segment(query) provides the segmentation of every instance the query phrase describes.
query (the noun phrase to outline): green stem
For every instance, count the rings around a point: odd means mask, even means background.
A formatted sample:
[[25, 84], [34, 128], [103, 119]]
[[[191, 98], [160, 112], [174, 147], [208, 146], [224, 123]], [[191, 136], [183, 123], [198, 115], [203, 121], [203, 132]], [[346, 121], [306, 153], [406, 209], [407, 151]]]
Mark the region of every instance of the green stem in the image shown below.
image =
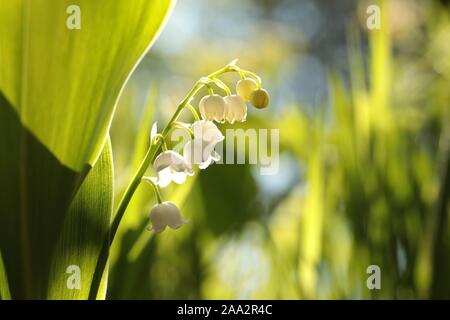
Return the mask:
[[434, 219], [433, 237], [431, 255], [431, 259], [432, 277], [430, 285], [430, 294], [427, 298], [435, 299], [446, 295], [448, 291], [447, 287], [441, 283], [442, 276], [446, 274], [447, 264], [444, 258], [449, 246], [446, 240], [446, 232], [448, 232], [448, 210], [450, 194], [450, 127], [444, 125], [441, 141], [439, 142], [440, 148], [438, 159], [438, 166], [441, 178], [439, 193]]
[[199, 121], [201, 120], [196, 110], [192, 105], [188, 103], [187, 105], [186, 103], [186, 106], [191, 112], [195, 120], [195, 121]]
[[117, 208], [115, 216], [110, 229], [110, 244], [112, 243], [115, 237], [118, 228], [125, 211], [135, 191], [139, 185], [142, 177], [143, 177], [148, 167], [152, 162], [156, 156], [156, 152], [161, 146], [161, 139], [159, 139], [157, 143], [153, 144], [149, 149], [127, 188], [124, 193], [122, 198]]
[[214, 91], [212, 87], [209, 83], [205, 83], [205, 85], [207, 88], [209, 95], [214, 95]]
[[189, 133], [189, 135], [192, 137], [190, 138], [194, 138], [194, 134], [192, 130], [189, 128], [178, 122], [174, 122], [172, 125], [172, 129], [171, 131], [176, 128], [178, 128], [184, 130]]
[[165, 140], [165, 138], [162, 134], [158, 134], [154, 137], [154, 141], [150, 142], [153, 144], [157, 143], [158, 141], [162, 141], [162, 147], [163, 151], [167, 151], [168, 149], [167, 144]]
[[213, 79], [213, 80], [219, 88], [221, 88], [225, 92], [227, 96], [230, 96], [231, 94], [231, 92], [227, 85], [222, 81], [220, 79], [216, 78]]
[[147, 177], [144, 176], [142, 179], [143, 181], [147, 182], [153, 187], [158, 203], [161, 204], [163, 202], [161, 194], [158, 186], [151, 178]]
[[260, 77], [254, 73], [250, 71], [242, 69], [236, 66], [230, 66], [232, 69], [240, 74], [241, 78], [246, 78], [242, 76], [245, 75], [252, 77], [257, 82], [258, 88], [259, 89], [261, 89], [262, 85], [262, 82]]

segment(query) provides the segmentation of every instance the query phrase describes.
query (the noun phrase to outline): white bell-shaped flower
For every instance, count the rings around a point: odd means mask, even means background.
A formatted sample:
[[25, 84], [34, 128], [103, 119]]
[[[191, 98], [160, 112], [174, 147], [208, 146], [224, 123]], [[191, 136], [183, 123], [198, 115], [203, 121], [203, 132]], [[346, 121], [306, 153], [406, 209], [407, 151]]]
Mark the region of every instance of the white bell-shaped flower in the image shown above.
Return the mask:
[[245, 102], [240, 96], [236, 95], [232, 95], [230, 96], [226, 96], [224, 99], [226, 103], [226, 113], [225, 118], [230, 124], [234, 123], [234, 121], [238, 121], [242, 122], [246, 120], [247, 112], [247, 107]]
[[188, 175], [192, 177], [193, 173], [190, 165], [186, 162], [185, 158], [178, 153], [171, 150], [165, 151], [159, 154], [156, 158], [153, 165], [155, 170], [157, 174], [157, 178], [156, 183], [161, 187], [166, 187], [172, 181], [178, 184], [181, 184], [185, 182]]
[[199, 103], [199, 108], [201, 115], [204, 120], [210, 120], [210, 121], [214, 120], [220, 122], [224, 122], [226, 108], [226, 104], [223, 98], [220, 95], [215, 94], [209, 95], [202, 98]]
[[152, 209], [150, 213], [150, 221], [152, 225], [149, 230], [154, 230], [156, 234], [164, 231], [167, 226], [175, 230], [179, 228], [183, 225], [188, 221], [183, 219], [179, 210], [176, 205], [171, 202], [167, 201], [155, 205]]
[[184, 156], [187, 162], [191, 165], [191, 169], [194, 164], [198, 165], [200, 169], [205, 169], [214, 161], [216, 162], [220, 160], [220, 156], [214, 149], [214, 144], [208, 143], [202, 140], [198, 139], [195, 139], [188, 141], [184, 147]]
[[220, 142], [224, 140], [224, 137], [220, 131], [214, 123], [210, 121], [200, 120], [202, 121], [196, 121], [192, 126], [192, 130], [195, 138], [191, 140], [184, 146], [184, 157], [191, 168], [194, 164], [199, 166], [200, 169], [205, 169], [214, 161], [216, 162], [220, 160], [220, 155], [215, 150], [215, 146]]
[[194, 138], [197, 139], [203, 140], [210, 143], [216, 144], [221, 141], [225, 139], [221, 132], [218, 128], [212, 121], [200, 120], [201, 121], [196, 121], [192, 124], [191, 129], [194, 135]]

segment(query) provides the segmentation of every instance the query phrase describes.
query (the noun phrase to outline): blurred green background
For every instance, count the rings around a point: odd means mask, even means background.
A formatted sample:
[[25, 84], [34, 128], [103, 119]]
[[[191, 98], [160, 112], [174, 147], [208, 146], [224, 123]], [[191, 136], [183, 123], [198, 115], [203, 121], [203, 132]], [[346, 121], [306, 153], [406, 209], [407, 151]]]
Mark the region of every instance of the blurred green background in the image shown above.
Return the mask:
[[[112, 128], [117, 200], [146, 151], [151, 124], [156, 120], [162, 127], [196, 80], [237, 58], [241, 67], [254, 71], [262, 77], [264, 87], [271, 93], [271, 106], [263, 111], [249, 109], [248, 122], [233, 127], [280, 129], [280, 166], [277, 175], [261, 176], [257, 165], [213, 165], [180, 186], [171, 186], [163, 190], [164, 198], [176, 203], [190, 223], [177, 231], [169, 230], [155, 236], [146, 230], [149, 212], [155, 201], [151, 188], [145, 184], [140, 186], [127, 211], [112, 251], [108, 299], [271, 299], [450, 298], [450, 229], [449, 214], [450, 174], [449, 161], [450, 139], [450, 11], [445, 2], [398, 0], [382, 2], [381, 30], [366, 30], [366, 8], [371, 2], [361, 1], [233, 0], [227, 1], [179, 0], [167, 26], [151, 51], [133, 75], [121, 99]], [[369, 290], [366, 285], [368, 266], [374, 264], [381, 268], [381, 290]], [[238, 79], [225, 77], [226, 82], [231, 85]]]

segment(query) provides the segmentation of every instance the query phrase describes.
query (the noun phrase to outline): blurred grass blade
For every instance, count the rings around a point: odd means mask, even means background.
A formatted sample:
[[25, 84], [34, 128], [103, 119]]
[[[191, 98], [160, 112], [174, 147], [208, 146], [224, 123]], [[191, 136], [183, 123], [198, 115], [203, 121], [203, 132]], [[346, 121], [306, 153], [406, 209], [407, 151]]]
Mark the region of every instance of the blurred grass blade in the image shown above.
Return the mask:
[[0, 251], [0, 300], [7, 300], [11, 299], [9, 288], [8, 281], [6, 273], [4, 266], [2, 256]]

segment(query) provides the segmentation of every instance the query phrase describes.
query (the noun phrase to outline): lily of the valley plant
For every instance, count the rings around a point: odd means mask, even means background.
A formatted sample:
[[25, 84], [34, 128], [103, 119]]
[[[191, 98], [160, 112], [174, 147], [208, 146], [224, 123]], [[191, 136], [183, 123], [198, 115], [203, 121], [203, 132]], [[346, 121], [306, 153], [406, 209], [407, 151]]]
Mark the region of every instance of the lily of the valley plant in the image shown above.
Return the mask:
[[[164, 129], [159, 133], [155, 122], [152, 129], [150, 146], [140, 166], [126, 190], [120, 203], [112, 226], [111, 237], [112, 241], [128, 204], [141, 181], [147, 182], [153, 186], [158, 203], [151, 209], [150, 216], [151, 225], [148, 229], [158, 234], [168, 228], [177, 229], [187, 223], [176, 206], [171, 201], [163, 201], [160, 190], [172, 183], [181, 184], [185, 182], [188, 177], [194, 175], [194, 168], [205, 169], [214, 162], [220, 160], [220, 156], [215, 150], [215, 146], [225, 138], [214, 122], [222, 123], [227, 121], [232, 124], [236, 121], [241, 122], [246, 121], [248, 101], [258, 109], [267, 107], [269, 100], [268, 92], [262, 88], [260, 77], [249, 71], [239, 68], [234, 61], [213, 73], [198, 80], [185, 98], [181, 101], [172, 117]], [[167, 149], [166, 141], [169, 134], [174, 128], [181, 128], [189, 132], [191, 138], [184, 146], [182, 154]], [[232, 93], [230, 89], [219, 77], [224, 74], [234, 72], [240, 75], [241, 79], [236, 83], [236, 94]], [[194, 118], [194, 122], [190, 124], [177, 122], [178, 117], [184, 109], [190, 110]], [[203, 87], [208, 88], [208, 94], [201, 98], [198, 108], [201, 116], [190, 103]], [[156, 176], [152, 177], [143, 176], [149, 165], [153, 165]], [[226, 95], [222, 96], [213, 91], [217, 88]]]

